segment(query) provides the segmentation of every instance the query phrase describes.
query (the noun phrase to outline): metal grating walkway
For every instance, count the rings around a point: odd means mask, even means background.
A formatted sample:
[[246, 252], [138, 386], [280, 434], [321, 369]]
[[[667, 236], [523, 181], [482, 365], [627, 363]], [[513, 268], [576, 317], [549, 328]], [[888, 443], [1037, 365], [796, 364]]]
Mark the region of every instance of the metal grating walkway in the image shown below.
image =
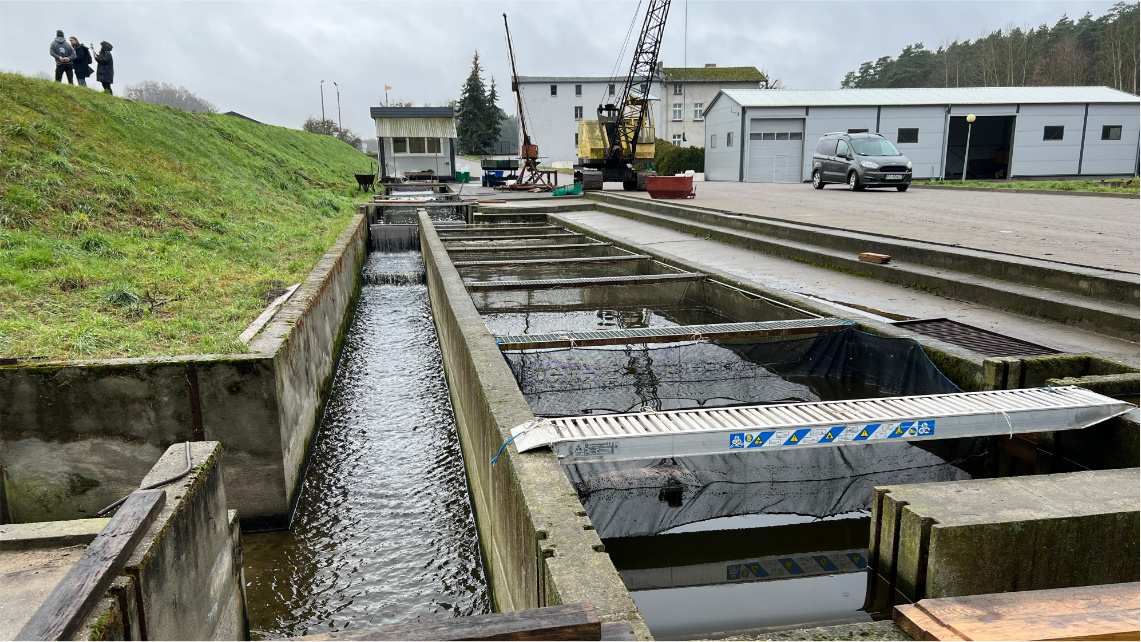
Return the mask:
[[471, 246], [447, 248], [449, 253], [461, 253], [476, 252], [480, 253], [503, 252], [566, 250], [576, 250], [607, 247], [612, 247], [613, 243], [595, 243], [558, 244], [542, 245], [515, 245], [493, 246]]
[[522, 225], [509, 227], [491, 226], [476, 226], [466, 225], [453, 231], [460, 233], [477, 233], [488, 236], [493, 236], [502, 235], [502, 233], [529, 232], [564, 230], [562, 227], [555, 225]]
[[585, 235], [577, 233], [560, 233], [538, 234], [482, 235], [471, 236], [471, 235], [460, 236], [450, 235], [441, 235], [440, 238], [443, 242], [476, 241], [493, 241], [516, 240], [541, 239], [567, 238], [576, 237], [584, 237]]
[[661, 327], [529, 335], [508, 335], [497, 337], [496, 341], [501, 350], [516, 350], [675, 342], [811, 334], [837, 331], [856, 322], [837, 318], [814, 318], [806, 319]]
[[839, 401], [539, 419], [512, 429], [519, 453], [548, 445], [564, 463], [652, 458], [729, 453], [748, 453], [794, 448], [856, 445], [897, 439], [911, 441], [1066, 430], [1084, 428], [1130, 411], [1134, 405], [1076, 387], [1057, 387]]
[[1043, 346], [947, 319], [946, 318], [897, 321], [893, 325], [961, 347], [968, 349], [988, 357], [1031, 356], [1057, 354], [1059, 351]]
[[651, 256], [636, 254], [596, 257], [579, 257], [544, 259], [513, 259], [491, 260], [459, 261], [452, 263], [456, 268], [473, 267], [526, 266], [533, 265], [595, 263], [604, 263], [625, 262], [649, 260]]
[[705, 275], [700, 273], [674, 273], [672, 274], [595, 277], [560, 279], [521, 280], [468, 281], [464, 283], [468, 289], [474, 291], [489, 291], [498, 290], [574, 288], [600, 286], [657, 284], [674, 282], [697, 281], [705, 279]]

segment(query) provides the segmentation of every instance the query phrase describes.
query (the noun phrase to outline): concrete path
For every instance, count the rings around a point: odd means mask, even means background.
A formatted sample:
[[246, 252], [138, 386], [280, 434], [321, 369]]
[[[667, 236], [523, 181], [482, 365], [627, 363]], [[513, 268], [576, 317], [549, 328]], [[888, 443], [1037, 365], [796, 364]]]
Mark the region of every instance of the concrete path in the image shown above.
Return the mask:
[[1037, 319], [994, 310], [976, 304], [952, 300], [891, 284], [836, 272], [774, 257], [753, 251], [596, 211], [579, 211], [554, 215], [645, 249], [723, 271], [765, 287], [782, 290], [806, 297], [817, 302], [831, 302], [838, 309], [836, 314], [857, 320], [871, 318], [881, 321], [893, 320], [875, 313], [850, 307], [856, 305], [896, 317], [927, 318], [947, 318], [1067, 352], [1093, 352], [1123, 360], [1133, 365], [1139, 365], [1138, 344]]
[[[807, 184], [712, 182], [696, 184], [696, 198], [685, 202], [695, 206], [912, 239], [1136, 273], [1141, 261], [1141, 217], [1138, 200], [1089, 196], [956, 191], [915, 188], [903, 193], [893, 190], [870, 190], [854, 193], [834, 184], [817, 191]], [[650, 198], [646, 192], [621, 192], [627, 196]]]

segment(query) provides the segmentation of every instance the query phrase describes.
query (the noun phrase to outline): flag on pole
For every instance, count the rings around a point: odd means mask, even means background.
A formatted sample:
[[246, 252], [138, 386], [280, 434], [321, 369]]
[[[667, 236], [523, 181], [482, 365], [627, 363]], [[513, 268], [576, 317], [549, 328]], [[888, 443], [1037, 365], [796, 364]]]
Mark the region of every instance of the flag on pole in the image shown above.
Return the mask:
[[389, 90], [393, 89], [392, 88], [391, 86], [385, 85], [384, 87], [386, 91]]

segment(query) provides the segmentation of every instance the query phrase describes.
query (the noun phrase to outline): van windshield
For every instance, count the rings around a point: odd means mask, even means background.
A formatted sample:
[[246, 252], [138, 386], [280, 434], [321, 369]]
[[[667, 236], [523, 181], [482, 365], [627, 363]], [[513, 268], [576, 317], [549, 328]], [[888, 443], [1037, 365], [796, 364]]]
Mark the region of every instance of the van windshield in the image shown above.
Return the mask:
[[866, 156], [897, 156], [901, 154], [898, 150], [891, 142], [886, 139], [880, 138], [852, 138], [851, 145], [856, 154]]

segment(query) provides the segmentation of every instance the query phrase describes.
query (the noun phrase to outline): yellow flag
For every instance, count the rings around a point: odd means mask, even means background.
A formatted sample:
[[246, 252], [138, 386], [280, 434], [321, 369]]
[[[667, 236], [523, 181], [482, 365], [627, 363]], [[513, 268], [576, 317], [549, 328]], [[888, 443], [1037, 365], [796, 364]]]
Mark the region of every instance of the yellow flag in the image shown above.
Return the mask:
[[385, 90], [391, 90], [392, 88], [391, 86], [385, 85]]

